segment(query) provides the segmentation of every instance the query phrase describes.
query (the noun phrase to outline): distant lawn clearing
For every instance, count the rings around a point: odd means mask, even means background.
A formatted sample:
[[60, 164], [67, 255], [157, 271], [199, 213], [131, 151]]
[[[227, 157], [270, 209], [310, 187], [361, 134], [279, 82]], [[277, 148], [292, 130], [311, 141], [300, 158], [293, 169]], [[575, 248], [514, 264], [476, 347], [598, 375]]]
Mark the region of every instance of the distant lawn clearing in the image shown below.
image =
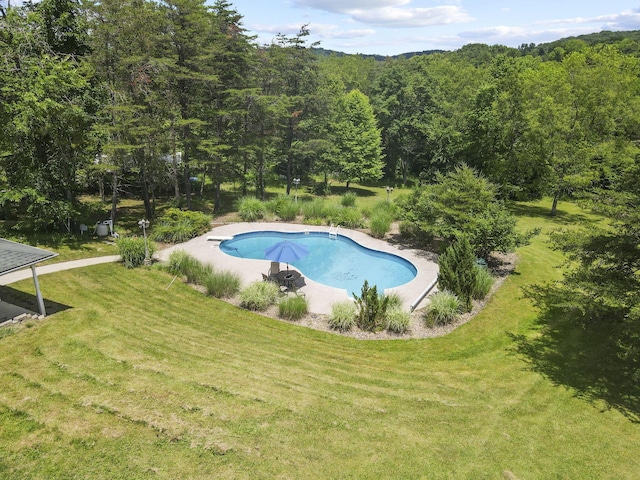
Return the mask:
[[[527, 360], [515, 352], [513, 336], [536, 337], [536, 313], [522, 295], [521, 287], [557, 275], [558, 254], [548, 250], [542, 235], [520, 251], [519, 266], [477, 318], [447, 336], [428, 340], [362, 342], [262, 317], [206, 297], [177, 281], [167, 290], [171, 277], [158, 270], [130, 270], [111, 264], [41, 276], [40, 283], [46, 299], [71, 307], [0, 340], [0, 478], [58, 479], [211, 478], [541, 478], [636, 478], [640, 467], [640, 426], [593, 396], [587, 398], [530, 370]], [[531, 214], [523, 223], [551, 228], [560, 222]], [[30, 292], [32, 282], [24, 281], [11, 287]]]

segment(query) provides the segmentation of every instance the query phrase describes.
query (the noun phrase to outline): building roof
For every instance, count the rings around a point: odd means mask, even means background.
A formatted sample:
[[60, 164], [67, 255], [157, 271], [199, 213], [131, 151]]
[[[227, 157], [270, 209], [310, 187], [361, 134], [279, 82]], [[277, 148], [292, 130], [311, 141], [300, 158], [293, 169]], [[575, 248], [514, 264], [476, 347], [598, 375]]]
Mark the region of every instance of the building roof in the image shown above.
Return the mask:
[[58, 255], [57, 253], [46, 251], [42, 249], [0, 238], [0, 275], [4, 275], [13, 271], [28, 267], [43, 261], [54, 257]]

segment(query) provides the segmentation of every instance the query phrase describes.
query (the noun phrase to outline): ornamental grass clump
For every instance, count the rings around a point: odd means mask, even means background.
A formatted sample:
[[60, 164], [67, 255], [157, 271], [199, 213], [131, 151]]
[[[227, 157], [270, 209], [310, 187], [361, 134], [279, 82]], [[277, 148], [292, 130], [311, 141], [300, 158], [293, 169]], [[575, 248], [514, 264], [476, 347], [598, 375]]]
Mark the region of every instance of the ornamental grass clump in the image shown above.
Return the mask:
[[357, 195], [353, 192], [347, 192], [342, 196], [341, 201], [341, 205], [344, 207], [355, 207], [356, 203]]
[[425, 311], [424, 319], [428, 327], [432, 327], [450, 324], [458, 317], [461, 307], [461, 303], [458, 297], [449, 291], [444, 290], [436, 293], [429, 298], [430, 302]]
[[343, 302], [339, 302], [332, 305], [332, 311], [329, 317], [328, 323], [330, 328], [342, 332], [351, 330], [356, 324], [356, 305], [352, 302], [347, 301]]
[[349, 228], [360, 228], [364, 226], [364, 218], [361, 211], [356, 208], [338, 206], [334, 206], [326, 210], [326, 216], [329, 223]]
[[[138, 237], [120, 237], [116, 242], [119, 254], [122, 262], [126, 268], [133, 268], [138, 267], [144, 264], [145, 256], [145, 242], [144, 238]], [[148, 242], [149, 255], [153, 254], [155, 250], [155, 244], [152, 242]]]
[[308, 311], [308, 307], [306, 299], [301, 296], [297, 295], [285, 298], [279, 303], [279, 317], [288, 320], [295, 321], [301, 319]]
[[487, 296], [491, 289], [495, 280], [487, 268], [479, 266], [476, 266], [477, 271], [476, 282], [475, 287], [473, 291], [473, 298], [477, 300], [483, 299]]
[[317, 198], [311, 201], [307, 201], [303, 202], [301, 207], [302, 213], [304, 217], [304, 222], [310, 224], [320, 224], [324, 218], [326, 214], [326, 209], [324, 200]]
[[247, 287], [240, 291], [240, 306], [248, 310], [259, 311], [263, 311], [275, 303], [280, 291], [279, 286], [272, 282], [259, 282], [250, 283]]
[[266, 209], [264, 203], [260, 200], [256, 198], [248, 196], [240, 198], [237, 203], [237, 207], [239, 215], [243, 221], [248, 222], [256, 221], [263, 218]]
[[402, 334], [408, 332], [411, 317], [409, 312], [403, 311], [399, 306], [394, 306], [393, 308], [389, 308], [386, 315], [387, 321], [387, 330], [394, 333]]
[[213, 266], [210, 264], [206, 264], [201, 262], [191, 255], [182, 250], [178, 250], [171, 253], [168, 259], [168, 267], [169, 272], [178, 275], [186, 276], [187, 282], [199, 285], [203, 285], [205, 278], [213, 272]]
[[369, 221], [369, 227], [371, 234], [374, 238], [382, 238], [390, 231], [393, 221], [393, 217], [386, 212], [382, 211], [374, 211], [371, 215]]
[[237, 274], [227, 271], [215, 271], [215, 270], [202, 277], [202, 284], [205, 288], [206, 294], [217, 298], [228, 298], [237, 294], [240, 290], [241, 280]]

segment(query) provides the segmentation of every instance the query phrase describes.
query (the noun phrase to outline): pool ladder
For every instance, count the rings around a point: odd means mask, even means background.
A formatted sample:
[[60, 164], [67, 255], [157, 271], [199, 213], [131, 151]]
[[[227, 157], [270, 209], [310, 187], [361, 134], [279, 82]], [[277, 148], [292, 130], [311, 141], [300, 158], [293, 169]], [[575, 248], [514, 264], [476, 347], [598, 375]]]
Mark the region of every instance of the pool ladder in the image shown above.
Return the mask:
[[340, 230], [340, 226], [338, 225], [337, 227], [332, 224], [330, 226], [329, 233], [329, 237], [335, 239], [337, 239], [337, 235], [338, 235]]

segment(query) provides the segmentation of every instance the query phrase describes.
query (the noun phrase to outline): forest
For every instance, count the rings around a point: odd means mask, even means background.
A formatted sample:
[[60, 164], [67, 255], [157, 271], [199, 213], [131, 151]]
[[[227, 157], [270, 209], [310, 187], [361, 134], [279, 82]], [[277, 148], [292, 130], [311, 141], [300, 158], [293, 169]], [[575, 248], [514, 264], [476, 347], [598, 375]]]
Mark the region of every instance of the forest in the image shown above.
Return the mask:
[[537, 293], [542, 306], [577, 310], [584, 322], [604, 319], [625, 326], [620, 336], [630, 357], [637, 358], [635, 325], [640, 318], [639, 185], [640, 85], [637, 31], [624, 34], [608, 32], [541, 45], [525, 44], [518, 48], [470, 44], [456, 51], [414, 54], [381, 60], [366, 56], [329, 54], [309, 42], [307, 25], [294, 36], [277, 35], [270, 45], [258, 45], [243, 27], [242, 14], [225, 0], [208, 5], [204, 0], [104, 0], [100, 1], [46, 0], [0, 11], [0, 217], [25, 230], [72, 230], [79, 221], [82, 194], [96, 194], [112, 205], [112, 220], [123, 195], [142, 199], [147, 218], [154, 218], [157, 198], [169, 196], [183, 209], [194, 209], [193, 200], [207, 186], [215, 199], [214, 211], [221, 211], [224, 185], [238, 185], [242, 194], [264, 199], [266, 185], [285, 183], [288, 195], [296, 178], [319, 194], [327, 192], [333, 181], [349, 183], [415, 186], [414, 201], [405, 202], [405, 215], [419, 221], [430, 214], [429, 187], [453, 172], [469, 169], [490, 183], [499, 202], [552, 198], [550, 215], [555, 215], [560, 199], [570, 198], [609, 218], [608, 226], [554, 236], [555, 246], [567, 253], [574, 267], [561, 288]]

